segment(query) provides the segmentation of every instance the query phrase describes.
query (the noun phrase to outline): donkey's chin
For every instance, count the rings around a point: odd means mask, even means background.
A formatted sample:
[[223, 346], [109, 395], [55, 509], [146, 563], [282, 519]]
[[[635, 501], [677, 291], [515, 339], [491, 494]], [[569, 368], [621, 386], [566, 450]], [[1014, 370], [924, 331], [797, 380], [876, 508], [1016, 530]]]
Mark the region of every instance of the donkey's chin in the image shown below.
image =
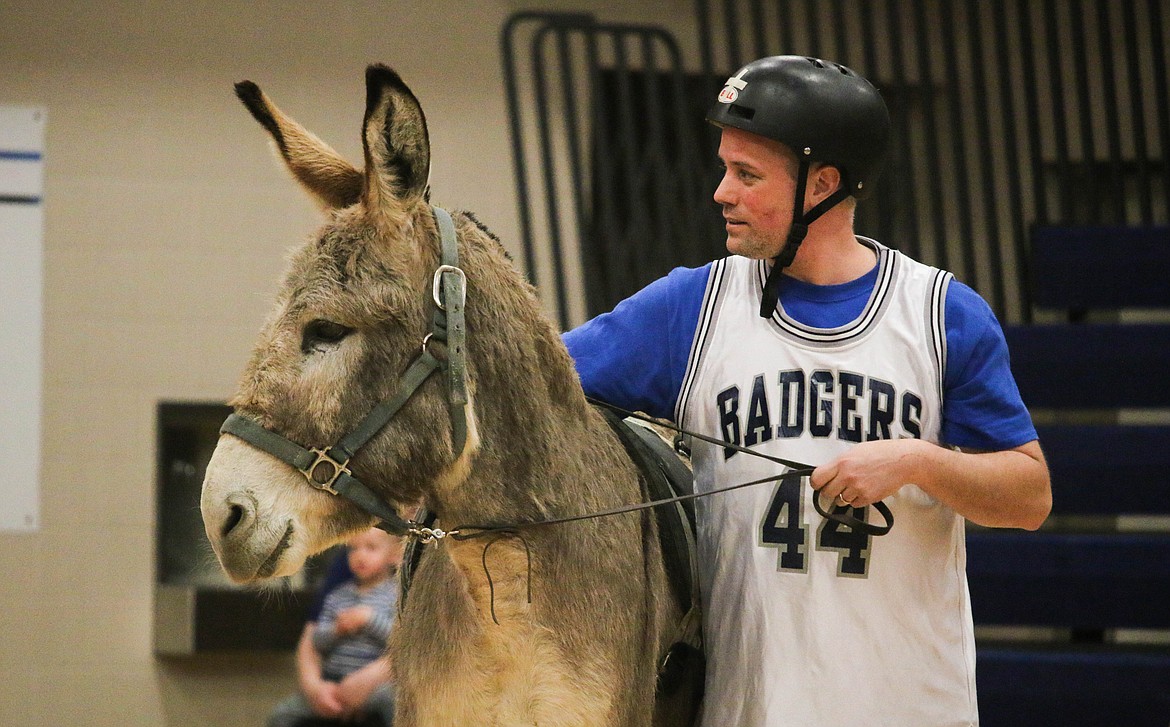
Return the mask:
[[[256, 579], [260, 580], [275, 577], [280, 569], [282, 560], [290, 548], [294, 532], [294, 524], [290, 521], [281, 537], [266, 559], [261, 563], [256, 572]], [[299, 562], [296, 567], [300, 567]]]

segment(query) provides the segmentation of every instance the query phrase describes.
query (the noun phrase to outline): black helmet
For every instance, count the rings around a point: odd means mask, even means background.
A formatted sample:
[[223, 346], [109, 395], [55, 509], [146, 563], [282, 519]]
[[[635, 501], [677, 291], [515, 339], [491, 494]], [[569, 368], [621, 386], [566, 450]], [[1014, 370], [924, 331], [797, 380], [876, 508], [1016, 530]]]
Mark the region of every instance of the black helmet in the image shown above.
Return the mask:
[[799, 155], [837, 167], [842, 173], [844, 186], [854, 197], [863, 198], [869, 194], [879, 173], [887, 148], [890, 120], [885, 103], [875, 88], [857, 73], [840, 64], [801, 56], [771, 56], [749, 63], [728, 79], [706, 119], [719, 126], [731, 126], [784, 143]]

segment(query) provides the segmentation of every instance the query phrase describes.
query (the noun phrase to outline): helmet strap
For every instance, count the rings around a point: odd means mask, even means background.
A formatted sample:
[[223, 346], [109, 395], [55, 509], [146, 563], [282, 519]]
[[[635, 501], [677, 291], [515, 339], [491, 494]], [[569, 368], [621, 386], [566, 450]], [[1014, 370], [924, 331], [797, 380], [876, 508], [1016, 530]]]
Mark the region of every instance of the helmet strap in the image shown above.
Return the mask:
[[843, 183], [838, 190], [805, 213], [803, 209], [810, 162], [807, 156], [800, 156], [794, 203], [793, 220], [784, 246], [773, 261], [773, 265], [767, 277], [763, 288], [760, 311], [760, 318], [770, 318], [775, 310], [778, 302], [781, 271], [791, 265], [813, 222], [851, 194]]

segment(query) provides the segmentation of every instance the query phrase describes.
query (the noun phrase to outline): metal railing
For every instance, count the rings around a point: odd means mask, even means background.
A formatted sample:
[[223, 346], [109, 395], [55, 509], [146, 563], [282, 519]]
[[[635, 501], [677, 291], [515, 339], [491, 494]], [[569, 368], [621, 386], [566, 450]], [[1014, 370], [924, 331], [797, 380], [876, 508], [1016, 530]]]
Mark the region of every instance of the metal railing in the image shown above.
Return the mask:
[[[714, 204], [695, 205], [693, 201], [704, 194], [699, 159], [703, 147], [695, 137], [695, 118], [689, 106], [696, 93], [682, 67], [682, 56], [673, 38], [660, 28], [599, 22], [587, 14], [521, 13], [510, 18], [501, 36], [526, 269], [565, 328], [611, 306], [678, 264], [700, 264], [712, 258], [708, 235], [695, 234], [712, 216]], [[568, 279], [584, 279], [583, 296], [575, 296]]]
[[[874, 197], [858, 206], [857, 230], [929, 263], [948, 269], [983, 294], [1004, 322], [1030, 321], [1028, 233], [1034, 224], [1165, 225], [1170, 217], [1170, 176], [1165, 157], [1170, 144], [1170, 88], [1167, 81], [1168, 0], [695, 0], [699, 48], [683, 50], [660, 28], [602, 23], [587, 15], [524, 13], [510, 18], [502, 37], [527, 269], [534, 282], [555, 281], [555, 307], [564, 327], [604, 310], [676, 265], [696, 265], [725, 254], [718, 210], [712, 202], [718, 135], [701, 120], [723, 81], [750, 59], [775, 53], [827, 57], [854, 68], [877, 84], [891, 109], [894, 131], [889, 159]], [[574, 300], [568, 278], [583, 279], [584, 298]], [[684, 70], [684, 58], [699, 70]]]
[[1003, 320], [1029, 320], [1028, 235], [1032, 224], [1166, 225], [1170, 205], [1170, 187], [1165, 160], [1170, 141], [1166, 51], [1168, 14], [1166, 0], [792, 0], [764, 3], [759, 0], [696, 0], [704, 72], [718, 79], [752, 58], [779, 53], [825, 56], [858, 70], [883, 91], [895, 122], [892, 150], [875, 203], [859, 206], [858, 229], [929, 262], [951, 270], [982, 293]]

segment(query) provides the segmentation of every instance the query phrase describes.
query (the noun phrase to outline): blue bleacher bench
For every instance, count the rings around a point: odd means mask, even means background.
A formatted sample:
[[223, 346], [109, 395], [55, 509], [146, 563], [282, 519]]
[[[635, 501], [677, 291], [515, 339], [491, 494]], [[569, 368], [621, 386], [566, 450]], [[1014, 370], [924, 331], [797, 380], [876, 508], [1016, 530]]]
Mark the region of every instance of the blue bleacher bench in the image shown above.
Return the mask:
[[[1052, 474], [1053, 514], [1048, 527], [1036, 533], [971, 527], [968, 534], [968, 576], [975, 622], [979, 633], [977, 667], [981, 723], [990, 727], [1021, 725], [1081, 725], [1170, 726], [1170, 529], [1155, 519], [1170, 516], [1170, 427], [1154, 416], [1135, 426], [1122, 423], [1115, 410], [1170, 410], [1170, 323], [1090, 322], [1087, 311], [1170, 307], [1170, 228], [1044, 227], [1033, 230], [1031, 265], [1033, 301], [1037, 307], [1065, 311], [1068, 323], [1005, 326], [1014, 374], [1026, 405], [1049, 412], [1038, 432]], [[1140, 629], [1132, 639], [1113, 639], [1118, 629]], [[1118, 516], [1126, 516], [1132, 526], [1118, 528]]]

